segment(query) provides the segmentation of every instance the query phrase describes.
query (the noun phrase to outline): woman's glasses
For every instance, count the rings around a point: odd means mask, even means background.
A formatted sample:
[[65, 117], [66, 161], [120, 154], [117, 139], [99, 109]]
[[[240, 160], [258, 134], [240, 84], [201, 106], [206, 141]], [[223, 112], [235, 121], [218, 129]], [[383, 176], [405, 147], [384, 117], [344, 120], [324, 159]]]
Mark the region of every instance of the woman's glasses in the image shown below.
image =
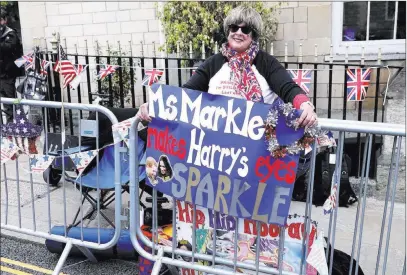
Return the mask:
[[232, 25], [229, 25], [229, 30], [234, 33], [235, 32], [237, 32], [240, 28], [242, 32], [242, 33], [246, 34], [246, 35], [250, 33], [251, 31], [252, 33], [252, 28], [248, 26], [241, 26], [243, 27], [234, 24], [230, 24]]

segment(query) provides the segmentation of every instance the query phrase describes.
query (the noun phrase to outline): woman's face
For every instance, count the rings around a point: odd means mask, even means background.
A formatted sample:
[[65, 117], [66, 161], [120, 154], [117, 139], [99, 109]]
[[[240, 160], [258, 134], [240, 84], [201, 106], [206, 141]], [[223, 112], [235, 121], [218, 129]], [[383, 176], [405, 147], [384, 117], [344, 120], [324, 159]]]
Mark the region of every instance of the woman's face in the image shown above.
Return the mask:
[[160, 163], [160, 170], [161, 174], [165, 174], [166, 172], [166, 167], [164, 163], [165, 162], [161, 160]]
[[252, 41], [252, 34], [250, 30], [250, 33], [248, 28], [243, 28], [243, 30], [242, 31], [242, 27], [246, 27], [246, 23], [242, 23], [237, 25], [232, 25], [229, 29], [228, 42], [230, 47], [234, 50], [238, 52], [243, 52], [248, 49]]

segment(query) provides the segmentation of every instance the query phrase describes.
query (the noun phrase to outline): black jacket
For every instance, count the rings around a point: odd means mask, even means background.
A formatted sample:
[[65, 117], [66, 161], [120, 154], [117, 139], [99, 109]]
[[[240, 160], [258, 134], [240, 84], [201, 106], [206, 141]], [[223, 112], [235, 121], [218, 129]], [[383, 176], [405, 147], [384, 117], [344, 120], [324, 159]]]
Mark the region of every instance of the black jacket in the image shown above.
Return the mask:
[[[295, 96], [299, 94], [306, 94], [292, 79], [284, 67], [279, 63], [277, 59], [264, 51], [260, 50], [255, 58], [253, 62], [259, 72], [266, 80], [271, 89], [286, 103], [290, 102], [292, 103]], [[220, 53], [218, 53], [209, 58], [199, 67], [186, 84], [183, 85], [184, 88], [206, 92], [208, 91], [210, 79], [218, 72], [227, 61], [227, 58]]]
[[14, 61], [20, 57], [21, 51], [21, 46], [16, 31], [6, 26], [4, 32], [0, 36], [0, 78], [4, 79], [16, 77], [20, 72], [19, 68], [15, 65]]

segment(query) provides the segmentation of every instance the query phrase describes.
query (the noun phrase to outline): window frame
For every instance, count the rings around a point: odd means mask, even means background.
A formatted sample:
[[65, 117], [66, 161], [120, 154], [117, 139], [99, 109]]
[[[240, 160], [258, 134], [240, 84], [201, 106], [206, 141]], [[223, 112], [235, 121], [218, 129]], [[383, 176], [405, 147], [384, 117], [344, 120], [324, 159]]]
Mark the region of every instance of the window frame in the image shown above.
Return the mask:
[[[334, 56], [339, 55], [345, 55], [346, 51], [346, 47], [348, 46], [348, 51], [346, 52], [350, 55], [361, 55], [362, 47], [364, 47], [364, 53], [367, 55], [378, 54], [378, 49], [381, 48], [382, 54], [405, 54], [406, 50], [405, 48], [406, 40], [404, 39], [379, 40], [355, 41], [342, 41], [343, 21], [343, 16], [344, 2], [332, 2], [332, 7], [331, 11], [332, 17], [332, 40], [333, 52]], [[395, 21], [397, 22], [398, 5], [396, 3], [395, 14]], [[370, 5], [368, 5], [368, 15], [370, 12]]]

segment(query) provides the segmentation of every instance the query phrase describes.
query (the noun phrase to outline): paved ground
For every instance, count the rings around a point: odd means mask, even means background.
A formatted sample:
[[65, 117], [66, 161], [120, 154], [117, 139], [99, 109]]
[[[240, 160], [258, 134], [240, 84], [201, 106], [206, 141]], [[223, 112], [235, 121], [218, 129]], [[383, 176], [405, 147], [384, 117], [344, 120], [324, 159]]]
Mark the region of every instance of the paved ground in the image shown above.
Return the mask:
[[[43, 181], [41, 176], [35, 176], [31, 185], [29, 178], [27, 157], [20, 157], [18, 165], [11, 160], [7, 165], [7, 174], [12, 178], [16, 178], [16, 168], [18, 169], [20, 178], [20, 201], [21, 223], [24, 228], [34, 229], [34, 220], [37, 231], [48, 232], [49, 226], [64, 225], [64, 215], [63, 198], [64, 188], [62, 184], [57, 188], [49, 188]], [[57, 260], [57, 256], [47, 251], [44, 247], [44, 240], [3, 230], [2, 235], [7, 235], [38, 242], [40, 245], [28, 244], [20, 240], [2, 238], [1, 256], [5, 258], [33, 264], [51, 270]], [[374, 274], [378, 249], [384, 202], [378, 201], [373, 198], [368, 198], [364, 222], [364, 226], [361, 251], [360, 264], [366, 274]], [[396, 203], [394, 207], [393, 219], [386, 274], [393, 275], [401, 275], [405, 253], [405, 204]], [[357, 205], [347, 208], [340, 208], [337, 222], [336, 247], [350, 254], [352, 248], [354, 227]], [[1, 195], [1, 223], [6, 222], [6, 215], [8, 224], [19, 225], [17, 186], [16, 181], [9, 179], [6, 186], [2, 170]], [[134, 264], [126, 263], [119, 261], [112, 261], [95, 264], [87, 262], [78, 265], [88, 270], [81, 272], [91, 274], [112, 274], [114, 269], [106, 270], [107, 266], [114, 265], [125, 270], [117, 274], [126, 274], [127, 270], [133, 274], [135, 269]], [[67, 225], [72, 220], [80, 201], [80, 193], [69, 183], [65, 183], [66, 206], [66, 215]], [[318, 222], [318, 230], [324, 230], [326, 236], [328, 230], [329, 216], [324, 216], [322, 208], [312, 207], [312, 218]], [[300, 214], [304, 213], [305, 203], [293, 202], [290, 212]], [[48, 190], [51, 203], [51, 223], [48, 222]], [[113, 217], [114, 207], [112, 206], [104, 211], [108, 216]], [[36, 249], [33, 253], [15, 252], [20, 249], [25, 252], [25, 247]], [[67, 266], [77, 263], [84, 259], [69, 259]], [[128, 196], [123, 194], [123, 207], [127, 206]], [[84, 226], [94, 227], [97, 223], [97, 219]], [[108, 224], [101, 218], [101, 226], [107, 228]], [[33, 216], [33, 206], [35, 210], [35, 220]], [[73, 272], [69, 269], [63, 272]], [[83, 274], [74, 272], [70, 274]], [[86, 205], [84, 211], [88, 210]], [[2, 244], [4, 239], [6, 245]], [[78, 268], [72, 266], [68, 268]]]
[[[15, 274], [19, 275], [36, 274], [52, 274], [52, 271], [58, 260], [58, 256], [49, 252], [42, 243], [41, 244], [11, 237], [1, 236], [1, 250], [0, 254], [1, 274]], [[86, 275], [91, 274], [136, 274], [138, 269], [136, 263], [117, 259], [101, 261], [97, 263], [93, 263], [82, 257], [72, 257], [67, 259], [65, 267], [60, 271], [64, 274]]]

